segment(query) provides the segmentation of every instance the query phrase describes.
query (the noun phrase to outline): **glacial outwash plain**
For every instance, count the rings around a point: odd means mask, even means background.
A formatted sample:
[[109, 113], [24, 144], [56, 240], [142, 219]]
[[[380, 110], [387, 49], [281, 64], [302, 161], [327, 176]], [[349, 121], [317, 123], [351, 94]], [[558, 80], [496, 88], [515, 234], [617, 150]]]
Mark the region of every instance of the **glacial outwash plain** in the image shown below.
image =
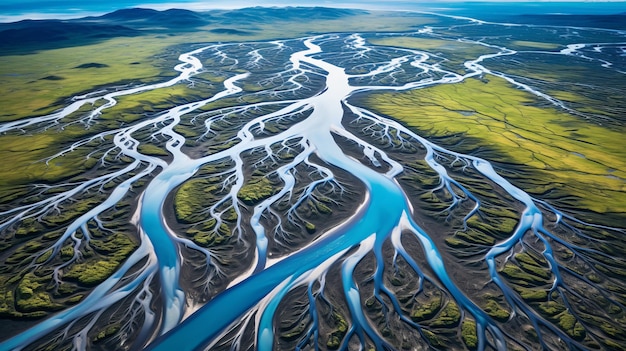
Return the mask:
[[124, 8], [107, 14], [74, 19], [0, 23], [0, 350], [626, 350], [626, 10], [612, 14], [525, 14], [510, 4], [508, 12], [484, 17], [428, 11], [392, 11], [313, 7], [259, 7], [199, 12], [177, 9]]

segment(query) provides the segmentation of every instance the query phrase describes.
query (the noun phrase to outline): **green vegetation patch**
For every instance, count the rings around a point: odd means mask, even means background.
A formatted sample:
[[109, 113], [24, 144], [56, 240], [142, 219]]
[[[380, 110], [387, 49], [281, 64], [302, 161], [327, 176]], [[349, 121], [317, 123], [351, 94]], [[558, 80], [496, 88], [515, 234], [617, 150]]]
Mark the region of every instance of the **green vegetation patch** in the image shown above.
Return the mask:
[[346, 334], [349, 326], [346, 320], [339, 312], [335, 312], [332, 316], [332, 323], [335, 329], [328, 336], [326, 347], [333, 350], [338, 349]]
[[478, 339], [476, 325], [475, 321], [469, 319], [465, 319], [462, 324], [461, 329], [461, 333], [462, 339], [465, 345], [471, 350], [477, 349], [478, 343]]
[[268, 198], [275, 194], [278, 190], [272, 183], [270, 180], [265, 177], [263, 177], [257, 180], [250, 181], [241, 188], [237, 196], [243, 202], [248, 205], [255, 205]]
[[28, 136], [18, 135], [0, 135], [0, 152], [3, 156], [3, 161], [0, 165], [0, 195], [4, 200], [4, 193], [8, 193], [18, 185], [29, 184], [35, 181], [42, 181], [53, 182], [83, 173], [95, 165], [96, 159], [87, 157], [88, 151], [78, 150], [52, 160], [47, 163], [42, 160], [52, 155], [64, 137], [51, 129], [42, 133]]
[[50, 279], [49, 277], [39, 277], [32, 273], [27, 273], [22, 279], [18, 285], [16, 291], [16, 305], [17, 309], [23, 312], [48, 311], [53, 311], [62, 308], [63, 306], [54, 302], [46, 291], [46, 286]]
[[446, 305], [442, 310], [438, 317], [433, 322], [431, 325], [435, 327], [451, 327], [455, 326], [460, 322], [461, 312], [457, 304], [453, 301], [449, 301]]
[[[460, 134], [464, 136], [464, 144], [454, 146], [464, 148], [461, 152], [471, 152], [480, 145], [489, 145], [488, 159], [530, 169], [534, 174], [513, 180], [522, 183], [524, 189], [536, 194], [543, 194], [551, 191], [556, 200], [566, 201], [567, 195], [576, 196], [576, 207], [590, 210], [597, 213], [626, 213], [626, 150], [614, 140], [622, 140], [623, 133], [600, 126], [578, 117], [558, 111], [554, 108], [536, 106], [537, 98], [529, 93], [515, 88], [504, 80], [496, 77], [489, 77], [489, 80], [467, 79], [461, 83], [440, 85], [431, 88], [402, 92], [371, 94], [365, 101], [367, 107], [397, 119], [410, 127], [434, 137], [446, 137]], [[475, 111], [470, 115], [459, 114], [455, 111]]]
[[64, 278], [75, 281], [86, 286], [94, 286], [105, 280], [114, 273], [119, 266], [136, 248], [137, 244], [124, 234], [116, 233], [110, 236], [100, 239], [93, 239], [90, 243], [94, 250], [99, 253], [101, 258], [93, 258], [81, 263], [73, 264], [64, 275]]
[[[200, 27], [195, 30], [171, 36], [165, 36], [144, 31], [137, 36], [106, 39], [96, 43], [55, 49], [43, 50], [27, 55], [0, 55], [0, 65], [7, 74], [0, 75], [0, 121], [16, 120], [32, 115], [49, 113], [60, 107], [63, 100], [87, 91], [92, 91], [101, 86], [124, 83], [130, 81], [146, 83], [163, 80], [178, 73], [173, 70], [175, 63], [165, 62], [162, 54], [167, 50], [182, 43], [215, 42], [240, 42], [244, 40], [253, 41], [283, 38], [295, 38], [315, 32], [343, 32], [348, 30], [357, 32], [384, 31], [404, 31], [416, 25], [433, 23], [437, 20], [431, 16], [411, 15], [391, 13], [386, 16], [364, 13], [335, 19], [317, 19], [313, 21], [303, 21], [287, 20], [268, 23], [239, 24], [238, 32], [226, 31], [215, 32], [215, 26]], [[174, 52], [170, 57], [176, 58], [178, 52]]]
[[147, 155], [156, 156], [168, 156], [170, 155], [168, 151], [162, 148], [152, 144], [141, 143], [138, 147], [138, 151], [143, 154]]
[[548, 295], [546, 290], [539, 288], [525, 288], [517, 286], [515, 286], [515, 290], [519, 293], [522, 298], [527, 301], [544, 301], [547, 297]]
[[119, 324], [114, 324], [108, 326], [102, 330], [96, 335], [92, 338], [95, 343], [101, 342], [106, 339], [114, 335], [121, 329], [121, 325]]
[[439, 311], [443, 303], [443, 296], [440, 294], [435, 294], [425, 302], [416, 304], [417, 306], [410, 312], [410, 317], [413, 321], [418, 322], [429, 319], [433, 318]]
[[[98, 86], [131, 80], [153, 79], [164, 74], [157, 66], [158, 60], [155, 55], [174, 43], [173, 39], [156, 38], [155, 36], [142, 36], [144, 37], [110, 39], [100, 43], [88, 45], [48, 50], [29, 55], [0, 56], [0, 64], [5, 72], [11, 72], [0, 77], [0, 119], [5, 121], [19, 119], [30, 115], [48, 113], [59, 107], [62, 100], [87, 90], [93, 90]], [[42, 79], [50, 76], [64, 77], [60, 80]], [[133, 63], [138, 61], [143, 63], [138, 65]], [[99, 67], [94, 67], [95, 62]]]
[[207, 202], [207, 198], [214, 198], [216, 193], [222, 188], [220, 186], [206, 179], [191, 179], [180, 186], [175, 195], [174, 204], [175, 213], [178, 220], [182, 223], [194, 223], [200, 218], [199, 214], [205, 209], [205, 203]]
[[511, 263], [507, 263], [500, 272], [503, 275], [509, 279], [521, 285], [526, 285], [530, 284], [535, 286], [542, 285], [546, 283], [546, 279], [541, 276], [534, 273], [530, 273], [522, 269], [518, 266]]
[[224, 243], [232, 236], [232, 232], [229, 226], [225, 223], [221, 223], [217, 229], [216, 226], [217, 221], [212, 218], [200, 227], [202, 227], [202, 230], [196, 229], [189, 229], [187, 232], [188, 235], [192, 237], [192, 240], [201, 246], [206, 247], [218, 246]]
[[503, 322], [508, 320], [510, 316], [510, 312], [500, 306], [500, 304], [494, 299], [488, 299], [483, 309], [488, 315], [497, 320]]

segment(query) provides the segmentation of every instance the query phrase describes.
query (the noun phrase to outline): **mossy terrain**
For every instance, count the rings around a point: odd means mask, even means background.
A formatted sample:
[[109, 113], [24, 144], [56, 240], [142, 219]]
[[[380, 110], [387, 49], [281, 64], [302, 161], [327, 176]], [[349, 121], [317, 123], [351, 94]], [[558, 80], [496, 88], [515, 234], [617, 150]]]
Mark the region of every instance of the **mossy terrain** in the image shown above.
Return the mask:
[[348, 323], [341, 313], [337, 312], [332, 314], [332, 324], [335, 328], [327, 337], [327, 341], [326, 345], [328, 349], [334, 350], [339, 348], [348, 329]]
[[218, 192], [220, 189], [220, 185], [208, 180], [193, 179], [184, 183], [178, 190], [175, 195], [174, 206], [176, 217], [181, 223], [193, 223], [203, 217], [200, 215], [205, 209], [204, 205], [207, 201], [207, 198], [212, 199], [216, 198], [212, 193]]
[[[18, 119], [31, 115], [48, 113], [61, 106], [63, 100], [102, 85], [133, 80], [154, 79], [163, 75], [172, 75], [176, 73], [158, 68], [159, 62], [155, 55], [174, 43], [171, 39], [165, 40], [154, 37], [143, 38], [115, 38], [96, 44], [66, 48], [47, 50], [35, 54], [14, 56], [1, 56], [0, 61], [6, 72], [13, 74], [0, 76], [0, 105], [2, 112], [0, 119], [5, 121]], [[75, 68], [91, 61], [107, 66], [99, 68]], [[52, 75], [62, 78], [57, 80], [41, 79]], [[17, 105], [14, 101], [21, 101]]]
[[421, 50], [440, 52], [448, 54], [469, 55], [465, 57], [475, 57], [484, 54], [493, 53], [495, 50], [478, 44], [456, 41], [458, 40], [448, 40], [416, 37], [398, 36], [391, 36], [387, 37], [370, 39], [369, 42], [375, 45], [399, 47]]
[[4, 157], [4, 161], [0, 168], [0, 188], [4, 192], [9, 192], [17, 186], [37, 181], [53, 182], [80, 174], [94, 167], [97, 161], [96, 157], [88, 157], [88, 151], [82, 150], [56, 158], [48, 163], [44, 162], [45, 158], [53, 155], [62, 139], [66, 138], [55, 132], [45, 132], [40, 134], [25, 137], [20, 135], [0, 135], [0, 152]]
[[[516, 89], [504, 80], [494, 77], [482, 80], [470, 79], [458, 84], [442, 85], [431, 88], [399, 93], [385, 93], [373, 94], [367, 98], [366, 105], [384, 114], [392, 116], [409, 126], [434, 137], [441, 137], [459, 134], [479, 145], [489, 145], [477, 154], [490, 160], [525, 168], [534, 176], [511, 179], [525, 190], [537, 195], [543, 195], [569, 208], [568, 196], [576, 198], [576, 208], [601, 213], [612, 213], [622, 219], [626, 211], [624, 178], [626, 178], [626, 152], [613, 141], [621, 139], [621, 133], [589, 122], [551, 108], [541, 108], [535, 105], [537, 100], [530, 94]], [[472, 152], [471, 143], [464, 143], [464, 152]], [[456, 111], [472, 111], [472, 115], [464, 115]]]
[[551, 320], [570, 336], [577, 340], [583, 340], [586, 334], [585, 329], [577, 320], [576, 317], [569, 312], [562, 302], [552, 301], [548, 301], [539, 304], [539, 310], [547, 317]]
[[476, 322], [466, 318], [463, 322], [461, 327], [462, 339], [467, 348], [471, 350], [475, 350], [478, 345], [478, 338], [476, 328]]
[[483, 309], [488, 315], [497, 320], [503, 322], [509, 320], [510, 314], [507, 310], [502, 307], [497, 298], [493, 297], [488, 297]]
[[[400, 183], [411, 193], [418, 194], [412, 200], [414, 205], [420, 207], [419, 215], [424, 215], [437, 221], [443, 231], [450, 233], [444, 240], [445, 244], [451, 248], [453, 252], [463, 255], [478, 254], [483, 250], [508, 237], [512, 234], [518, 224], [520, 213], [519, 207], [512, 198], [503, 192], [496, 185], [465, 169], [461, 163], [454, 165], [446, 165], [451, 173], [458, 175], [456, 179], [480, 204], [479, 210], [470, 215], [475, 201], [469, 198], [459, 189], [452, 187], [453, 194], [446, 188], [441, 186], [442, 181], [437, 173], [424, 161], [410, 161], [400, 178]], [[453, 205], [453, 195], [462, 200], [462, 204]]]
[[[51, 313], [78, 303], [96, 285], [108, 278], [137, 247], [137, 242], [130, 236], [128, 219], [130, 206], [126, 203], [119, 203], [117, 208], [101, 214], [102, 228], [89, 221], [84, 228], [89, 228], [89, 245], [77, 242], [85, 238], [84, 233], [78, 231], [75, 235], [76, 241], [70, 240], [58, 246], [56, 251], [52, 246], [60, 238], [68, 223], [91, 209], [101, 201], [104, 194], [85, 194], [57, 205], [59, 212], [52, 210], [38, 219], [28, 218], [22, 221], [14, 230], [15, 236], [0, 252], [2, 267], [0, 271], [0, 318], [14, 318], [37, 319], [47, 316]], [[64, 266], [59, 272], [58, 280], [53, 279], [52, 268]]]
[[[90, 241], [95, 252], [86, 252], [84, 262], [71, 264], [63, 276], [65, 282], [57, 286], [53, 283], [51, 271], [41, 270], [14, 276], [10, 279], [0, 275], [0, 317], [27, 318], [39, 318], [47, 316], [49, 312], [53, 312], [77, 303], [82, 299], [86, 288], [99, 284], [111, 275], [119, 265], [138, 246], [127, 236], [120, 233]], [[68, 246], [59, 254], [61, 260], [67, 260], [69, 254], [73, 255], [74, 249]], [[49, 250], [37, 260], [38, 264], [53, 258], [52, 250]], [[36, 248], [43, 245], [32, 241], [29, 249], [25, 246], [20, 249], [34, 252]]]
[[237, 196], [241, 200], [248, 205], [254, 205], [259, 203], [263, 200], [268, 198], [277, 192], [277, 188], [267, 178], [263, 177], [256, 180], [247, 182], [240, 190]]
[[416, 305], [416, 307], [411, 311], [410, 316], [412, 320], [417, 322], [425, 320], [430, 319], [436, 315], [440, 311], [442, 304], [443, 298], [441, 294], [435, 294], [429, 299], [425, 302]]
[[220, 215], [214, 218], [209, 215], [209, 208], [229, 192], [229, 187], [224, 185], [225, 175], [214, 175], [230, 164], [221, 163], [216, 165], [207, 165], [201, 168], [196, 176], [182, 184], [175, 193], [173, 199], [174, 213], [183, 231], [197, 244], [204, 247], [211, 247], [225, 244], [232, 236], [232, 230], [238, 218], [236, 211], [229, 205], [225, 205], [215, 211]]
[[88, 286], [93, 286], [100, 283], [110, 276], [137, 246], [128, 236], [116, 232], [115, 234], [101, 239], [91, 241], [91, 246], [97, 254], [94, 258], [81, 263], [75, 264], [65, 273], [64, 277], [70, 280], [74, 280], [83, 285]]

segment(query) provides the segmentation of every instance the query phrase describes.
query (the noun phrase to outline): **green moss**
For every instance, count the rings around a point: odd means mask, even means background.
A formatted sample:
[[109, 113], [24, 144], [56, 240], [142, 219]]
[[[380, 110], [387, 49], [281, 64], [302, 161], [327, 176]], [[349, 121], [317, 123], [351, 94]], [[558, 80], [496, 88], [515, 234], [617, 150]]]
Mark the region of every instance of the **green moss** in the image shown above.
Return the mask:
[[606, 321], [604, 321], [600, 323], [600, 327], [603, 332], [613, 337], [619, 336], [623, 338], [624, 337], [626, 337], [626, 332], [622, 328], [615, 325]]
[[445, 239], [446, 244], [451, 247], [456, 248], [466, 248], [471, 246], [466, 242], [457, 238], [453, 237], [449, 237]]
[[515, 289], [520, 295], [524, 300], [531, 301], [542, 301], [547, 299], [547, 291], [543, 289], [539, 288], [525, 288], [517, 286], [516, 285]]
[[334, 312], [332, 316], [332, 320], [335, 328], [335, 330], [328, 335], [327, 346], [330, 349], [336, 349], [340, 346], [342, 341], [345, 336], [349, 326], [345, 318], [338, 312]]
[[53, 250], [51, 249], [49, 250], [48, 250], [43, 254], [36, 259], [36, 263], [41, 264], [45, 262], [52, 256]]
[[559, 321], [559, 326], [565, 330], [572, 329], [577, 321], [576, 320], [576, 319], [572, 314], [568, 313], [564, 313], [560, 316]]
[[44, 228], [36, 219], [32, 218], [26, 218], [21, 221], [19, 226], [15, 232], [16, 237], [23, 237], [33, 235], [42, 232]]
[[565, 311], [565, 306], [561, 303], [554, 301], [548, 301], [539, 304], [539, 309], [544, 313], [549, 316], [554, 316], [564, 311]]
[[581, 340], [585, 338], [586, 333], [584, 328], [576, 319], [572, 314], [567, 312], [563, 312], [559, 318], [558, 324], [566, 333], [572, 337], [577, 340]]
[[626, 346], [624, 346], [621, 344], [613, 341], [609, 339], [602, 339], [601, 342], [603, 344], [610, 350], [618, 350], [622, 351], [626, 350]]
[[527, 262], [518, 260], [520, 267], [525, 271], [538, 277], [545, 279], [550, 279], [551, 275], [549, 268], [542, 266], [536, 261]]
[[494, 300], [490, 299], [486, 303], [484, 310], [488, 315], [497, 320], [503, 322], [508, 320], [510, 316], [510, 314], [506, 309], [502, 308], [498, 302]]
[[317, 208], [320, 213], [325, 214], [331, 214], [332, 212], [332, 210], [322, 202], [317, 202], [316, 205]]
[[222, 188], [219, 186], [206, 179], [192, 179], [189, 180], [179, 187], [174, 196], [174, 208], [177, 219], [182, 223], [193, 223], [202, 219], [201, 212], [205, 210], [207, 203], [209, 203], [215, 199], [215, 194]]
[[288, 341], [293, 341], [299, 338], [306, 329], [308, 325], [308, 323], [307, 322], [303, 320], [298, 323], [294, 323], [296, 324], [290, 329], [286, 332], [280, 333], [280, 337]]
[[78, 295], [71, 297], [68, 300], [67, 298], [67, 303], [72, 304], [74, 304], [80, 302], [84, 296], [85, 295]]
[[502, 274], [508, 278], [515, 281], [519, 283], [532, 283], [536, 285], [541, 284], [545, 284], [546, 280], [534, 274], [530, 274], [519, 267], [511, 263], [507, 263], [500, 272]]
[[186, 138], [187, 139], [195, 138], [200, 136], [202, 133], [199, 132], [197, 128], [193, 128], [179, 124], [174, 129], [174, 131], [180, 134]]
[[[565, 205], [569, 198], [576, 197], [576, 209], [587, 209], [597, 213], [624, 213], [624, 189], [620, 179], [626, 178], [626, 150], [613, 141], [621, 139], [623, 132], [602, 126], [552, 108], [541, 107], [536, 104], [536, 97], [524, 91], [517, 89], [504, 80], [496, 77], [488, 77], [489, 80], [469, 79], [457, 84], [448, 84], [400, 93], [380, 93], [367, 96], [366, 106], [385, 115], [391, 116], [410, 127], [434, 137], [463, 136], [466, 145], [489, 145], [490, 160], [503, 162], [527, 169], [531, 173], [514, 180], [524, 188], [541, 195], [550, 192]], [[454, 111], [476, 111], [471, 116], [464, 116]], [[575, 153], [584, 150], [584, 157], [579, 157]], [[465, 152], [464, 145], [454, 144]], [[512, 223], [505, 224], [510, 230]]]
[[87, 212], [102, 202], [101, 198], [97, 196], [93, 196], [71, 203], [65, 203], [60, 211], [50, 211], [43, 217], [43, 221], [48, 225], [53, 226], [58, 226], [67, 223], [72, 220]]
[[223, 216], [222, 214], [222, 219], [226, 221], [233, 222], [235, 222], [238, 218], [237, 212], [232, 208], [231, 207]]
[[539, 262], [528, 253], [524, 252], [520, 253], [519, 253], [514, 256], [517, 261], [521, 263], [525, 263], [529, 265], [540, 266]]
[[238, 198], [242, 201], [248, 205], [254, 205], [268, 198], [273, 195], [277, 191], [272, 184], [267, 178], [263, 177], [258, 180], [249, 182], [241, 188], [238, 194]]
[[227, 237], [231, 236], [232, 234], [230, 227], [227, 224], [223, 223], [222, 223], [218, 229], [218, 233], [222, 236]]
[[410, 314], [410, 317], [413, 321], [418, 322], [429, 319], [433, 317], [438, 313], [441, 308], [443, 298], [442, 298], [441, 294], [437, 294], [432, 297], [425, 303], [421, 304], [416, 308], [413, 309]]
[[90, 241], [91, 247], [101, 253], [113, 258], [115, 261], [120, 261], [127, 257], [137, 246], [137, 244], [131, 240], [128, 236], [120, 233], [115, 233], [101, 239], [94, 239]]
[[71, 280], [75, 280], [79, 283], [88, 286], [94, 286], [100, 283], [109, 277], [114, 272], [124, 259], [125, 259], [134, 251], [137, 246], [128, 236], [120, 233], [115, 233], [101, 239], [95, 239], [90, 242], [92, 248], [101, 254], [107, 257], [71, 265], [69, 269], [63, 276]]
[[217, 220], [214, 218], [209, 218], [209, 219], [203, 222], [196, 226], [195, 227], [199, 229], [197, 230], [204, 231], [209, 231], [214, 229], [217, 223]]
[[110, 276], [118, 266], [119, 262], [115, 261], [99, 260], [94, 262], [89, 262], [73, 265], [71, 269], [65, 274], [65, 278], [78, 280], [77, 281], [81, 284], [88, 286], [94, 286], [102, 282]]
[[66, 282], [64, 282], [58, 286], [57, 293], [60, 295], [68, 295], [72, 294], [78, 290], [78, 287], [74, 284]]
[[46, 285], [49, 280], [49, 277], [39, 277], [32, 273], [27, 273], [22, 279], [18, 285], [16, 291], [16, 308], [23, 312], [48, 311], [53, 311], [62, 308], [62, 306], [52, 301], [51, 297], [45, 290]]
[[0, 276], [0, 316], [8, 316], [14, 310], [14, 306], [13, 291], [7, 285], [6, 278]]
[[311, 234], [315, 232], [316, 230], [316, 225], [312, 223], [307, 221], [303, 224], [305, 224], [305, 228], [307, 232]]
[[326, 345], [328, 348], [333, 350], [338, 349], [341, 344], [341, 339], [336, 335], [332, 335], [332, 333], [329, 337], [327, 342]]
[[155, 145], [151, 144], [141, 143], [138, 147], [138, 151], [143, 154], [147, 155], [158, 156], [169, 156], [169, 152]]
[[220, 245], [228, 241], [232, 234], [230, 227], [225, 223], [220, 224], [219, 228], [216, 228], [217, 221], [213, 218], [198, 225], [191, 229], [187, 230], [187, 235], [191, 237], [194, 242], [203, 247], [211, 247]]
[[449, 301], [443, 309], [439, 315], [437, 319], [435, 319], [431, 325], [434, 326], [450, 327], [455, 326], [459, 323], [461, 315], [460, 309], [457, 304], [453, 301]]
[[[66, 179], [83, 173], [93, 166], [93, 161], [86, 157], [91, 150], [85, 147], [77, 149], [72, 152], [51, 160], [47, 163], [42, 161], [59, 151], [62, 145], [74, 139], [73, 135], [68, 135], [66, 130], [61, 133], [50, 129], [37, 134], [30, 135], [26, 138], [22, 135], [0, 135], [0, 154], [4, 155], [3, 162], [0, 166], [0, 197], [11, 196], [16, 193], [13, 189], [19, 189], [19, 186], [41, 181], [48, 182], [54, 182]], [[27, 235], [29, 231], [27, 228], [26, 232], [19, 232]], [[89, 133], [83, 129], [83, 134]]]
[[454, 40], [450, 40], [398, 36], [398, 37], [373, 38], [368, 40], [374, 44], [379, 45], [398, 47], [403, 47], [429, 51], [439, 53], [444, 53], [445, 57], [450, 60], [452, 64], [459, 64], [474, 57], [493, 52], [493, 50], [479, 45], [468, 43], [462, 43]]
[[97, 343], [102, 341], [114, 335], [120, 330], [121, 326], [118, 324], [113, 324], [115, 325], [110, 325], [108, 326], [104, 329], [99, 332], [93, 339], [93, 341]]
[[465, 345], [471, 350], [477, 349], [478, 344], [478, 339], [477, 334], [476, 325], [475, 321], [469, 319], [465, 319], [462, 324], [461, 329], [461, 333], [462, 339]]
[[469, 229], [463, 232], [460, 231], [456, 233], [456, 237], [460, 238], [470, 243], [478, 244], [482, 245], [491, 246], [495, 243], [495, 239], [492, 237], [478, 230], [473, 229]]
[[75, 250], [74, 252], [74, 247], [70, 245], [66, 246], [64, 246], [61, 250], [61, 255], [62, 259], [66, 260], [70, 259], [74, 256]]

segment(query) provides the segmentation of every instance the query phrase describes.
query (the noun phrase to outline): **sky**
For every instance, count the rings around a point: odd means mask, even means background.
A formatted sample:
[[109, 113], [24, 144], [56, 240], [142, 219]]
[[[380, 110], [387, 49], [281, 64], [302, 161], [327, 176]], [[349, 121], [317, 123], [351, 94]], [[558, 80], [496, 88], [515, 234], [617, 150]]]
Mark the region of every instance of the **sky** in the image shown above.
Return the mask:
[[[9, 22], [23, 19], [72, 18], [103, 14], [122, 8], [137, 7], [152, 8], [160, 10], [171, 8], [184, 8], [194, 10], [227, 9], [256, 6], [319, 6], [361, 8], [373, 10], [380, 9], [415, 10], [430, 11], [452, 11], [461, 7], [459, 0], [429, 0], [425, 1], [405, 0], [393, 0], [389, 1], [373, 0], [341, 0], [337, 1], [321, 0], [306, 0], [302, 1], [284, 0], [206, 0], [202, 1], [194, 0], [85, 0], [0, 0], [0, 22]], [[595, 13], [609, 13], [626, 12], [626, 0], [617, 1], [613, 0], [583, 0], [547, 1], [524, 2], [525, 11], [531, 13], [541, 12], [576, 13], [593, 11]], [[524, 0], [483, 0], [481, 1], [507, 3], [514, 2], [518, 3]]]

